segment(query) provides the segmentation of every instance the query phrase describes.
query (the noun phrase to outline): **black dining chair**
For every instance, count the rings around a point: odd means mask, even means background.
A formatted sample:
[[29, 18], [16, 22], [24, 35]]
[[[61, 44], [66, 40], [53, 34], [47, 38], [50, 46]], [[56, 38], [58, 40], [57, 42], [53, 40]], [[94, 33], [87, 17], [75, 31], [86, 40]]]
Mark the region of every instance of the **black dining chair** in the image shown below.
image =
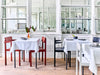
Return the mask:
[[[56, 38], [54, 38], [54, 67], [56, 67], [56, 52], [64, 52], [64, 47], [58, 47], [55, 45], [62, 44], [61, 40], [56, 40]], [[65, 52], [64, 54], [64, 61], [65, 59]]]

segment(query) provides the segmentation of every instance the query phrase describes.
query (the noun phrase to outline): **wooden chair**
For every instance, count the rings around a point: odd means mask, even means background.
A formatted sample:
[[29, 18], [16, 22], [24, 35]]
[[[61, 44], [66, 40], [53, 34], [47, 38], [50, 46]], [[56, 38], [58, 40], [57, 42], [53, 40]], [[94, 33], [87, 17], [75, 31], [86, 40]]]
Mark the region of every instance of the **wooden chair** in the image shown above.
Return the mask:
[[[7, 52], [10, 51], [10, 50], [12, 46], [12, 41], [15, 41], [15, 39], [12, 39], [11, 35], [10, 37], [5, 37], [5, 42], [4, 40], [5, 46], [5, 65], [7, 65]], [[19, 66], [21, 66], [21, 61], [20, 56], [21, 50], [14, 50], [19, 52]], [[22, 61], [25, 61], [25, 52], [24, 54], [23, 52], [24, 56], [23, 55], [24, 60]], [[11, 47], [7, 48], [7, 44], [11, 45], [9, 46]], [[12, 60], [12, 52], [11, 54], [11, 62]]]
[[55, 45], [63, 43], [60, 41], [62, 40], [56, 40], [56, 38], [54, 38], [54, 67], [56, 67], [56, 52], [63, 52], [64, 54], [64, 61], [65, 59], [64, 47], [58, 47]]
[[[40, 57], [40, 52], [42, 52], [42, 63], [43, 61], [43, 51], [45, 54], [45, 61], [44, 62], [46, 66], [46, 37], [42, 37], [42, 47], [39, 48], [39, 59]], [[29, 56], [30, 68], [32, 65], [32, 52], [36, 52], [34, 50], [30, 50], [29, 52]]]

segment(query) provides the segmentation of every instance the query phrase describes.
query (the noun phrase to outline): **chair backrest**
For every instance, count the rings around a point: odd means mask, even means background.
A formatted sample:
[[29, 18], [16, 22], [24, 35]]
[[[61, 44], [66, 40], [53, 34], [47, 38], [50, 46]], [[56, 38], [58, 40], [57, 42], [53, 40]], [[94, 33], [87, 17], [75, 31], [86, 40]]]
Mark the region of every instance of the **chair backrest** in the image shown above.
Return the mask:
[[61, 40], [56, 40], [55, 36], [54, 38], [54, 50], [56, 50], [56, 46], [57, 44], [61, 44], [62, 43]]
[[55, 36], [54, 38], [54, 43], [57, 44], [61, 44], [62, 43], [61, 40], [56, 40]]
[[7, 42], [12, 41], [12, 37], [11, 36], [9, 37], [5, 37], [5, 42]]
[[[10, 35], [9, 37], [5, 37], [5, 42], [4, 40], [5, 45], [5, 49], [6, 51], [10, 51], [10, 49], [12, 45], [12, 37]], [[8, 49], [7, 46], [8, 42], [10, 45], [10, 47]]]
[[[45, 46], [45, 50], [46, 50], [46, 37], [42, 37], [42, 48], [44, 48], [44, 46]], [[45, 44], [45, 45], [44, 45]]]

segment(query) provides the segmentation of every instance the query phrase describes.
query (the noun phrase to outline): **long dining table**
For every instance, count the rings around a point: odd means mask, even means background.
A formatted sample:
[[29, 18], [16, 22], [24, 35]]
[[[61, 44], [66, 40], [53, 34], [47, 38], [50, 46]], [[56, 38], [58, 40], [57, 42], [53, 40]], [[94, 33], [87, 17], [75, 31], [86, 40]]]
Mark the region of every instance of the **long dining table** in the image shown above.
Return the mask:
[[37, 68], [37, 53], [39, 49], [39, 47], [40, 39], [38, 38], [28, 38], [30, 39], [24, 38], [19, 38], [21, 39], [17, 39], [17, 40], [12, 42], [12, 46], [10, 51], [14, 53], [14, 68], [16, 68], [16, 51], [14, 50], [18, 49], [23, 51], [23, 50], [27, 51], [34, 50], [35, 52], [35, 68]]

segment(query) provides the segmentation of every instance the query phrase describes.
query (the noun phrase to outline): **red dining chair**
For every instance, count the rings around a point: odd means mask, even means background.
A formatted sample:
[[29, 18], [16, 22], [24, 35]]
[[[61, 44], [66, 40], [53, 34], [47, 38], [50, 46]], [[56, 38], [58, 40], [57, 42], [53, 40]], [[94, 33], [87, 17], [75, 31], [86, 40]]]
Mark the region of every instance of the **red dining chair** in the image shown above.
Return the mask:
[[[44, 62], [46, 66], [46, 37], [42, 37], [42, 47], [39, 48], [39, 53], [42, 52], [42, 62], [43, 60], [43, 52], [45, 52], [45, 61]], [[32, 67], [32, 52], [36, 52], [34, 50], [30, 50], [29, 53], [29, 57], [30, 67]], [[40, 57], [39, 56], [39, 58], [40, 58]]]
[[[5, 37], [5, 43], [4, 41], [5, 45], [5, 65], [7, 65], [7, 52], [11, 50], [10, 49], [12, 45], [12, 41], [15, 41], [15, 39], [12, 39], [11, 35], [10, 37]], [[19, 66], [21, 66], [21, 61], [20, 56], [21, 50], [14, 50], [19, 52]], [[25, 61], [25, 53], [22, 54], [24, 54], [23, 59], [24, 57], [23, 61]], [[7, 44], [10, 44], [10, 47], [8, 48], [7, 49]], [[12, 51], [11, 53], [11, 62], [12, 60]]]

